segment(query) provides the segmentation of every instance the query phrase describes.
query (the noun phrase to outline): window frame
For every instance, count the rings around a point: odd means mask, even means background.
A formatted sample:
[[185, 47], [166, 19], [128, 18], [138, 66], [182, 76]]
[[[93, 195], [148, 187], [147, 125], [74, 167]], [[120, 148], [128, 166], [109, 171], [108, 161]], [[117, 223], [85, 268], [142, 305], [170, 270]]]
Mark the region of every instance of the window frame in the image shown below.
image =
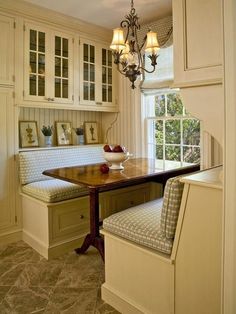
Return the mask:
[[[162, 160], [164, 167], [166, 160], [166, 155], [165, 148], [172, 146], [176, 147], [180, 147], [180, 161], [175, 161], [180, 165], [177, 167], [182, 167], [187, 165], [196, 164], [183, 161], [184, 153], [184, 148], [186, 147], [199, 148], [200, 152], [200, 159], [201, 161], [202, 144], [201, 146], [202, 138], [202, 127], [200, 119], [200, 132], [199, 145], [194, 145], [184, 144], [183, 137], [183, 120], [198, 120], [186, 111], [184, 104], [183, 105], [183, 110], [182, 115], [178, 115], [172, 116], [167, 114], [167, 94], [178, 94], [180, 90], [176, 89], [160, 89], [158, 90], [153, 90], [150, 92], [143, 92], [144, 98], [144, 107], [149, 106], [148, 110], [146, 110], [146, 115], [145, 119], [146, 131], [145, 129], [146, 137], [147, 157], [155, 159], [159, 165]], [[166, 144], [165, 133], [166, 129], [164, 124], [168, 121], [176, 120], [180, 121], [180, 144]], [[165, 95], [165, 112], [164, 116], [159, 116], [159, 117], [155, 115], [155, 97], [161, 95]], [[155, 133], [155, 121], [163, 121], [163, 144], [156, 144]], [[156, 156], [156, 149], [157, 145], [162, 146], [163, 150], [163, 159], [157, 159]], [[151, 125], [150, 121], [154, 121]], [[153, 101], [150, 100], [153, 96]], [[151, 102], [154, 104], [152, 106]], [[150, 141], [150, 136], [152, 138]]]

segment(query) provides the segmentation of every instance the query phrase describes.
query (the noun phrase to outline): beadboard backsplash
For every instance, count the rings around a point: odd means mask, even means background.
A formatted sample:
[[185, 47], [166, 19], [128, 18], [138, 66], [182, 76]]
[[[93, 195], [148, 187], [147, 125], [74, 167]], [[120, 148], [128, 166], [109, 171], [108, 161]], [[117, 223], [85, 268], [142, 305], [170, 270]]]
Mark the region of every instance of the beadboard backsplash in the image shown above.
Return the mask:
[[[41, 131], [42, 125], [53, 125], [55, 128], [55, 122], [65, 121], [66, 122], [71, 122], [72, 128], [80, 127], [86, 121], [90, 121], [97, 122], [98, 126], [98, 130], [99, 142], [102, 143], [103, 141], [102, 118], [102, 112], [82, 111], [62, 110], [54, 109], [32, 108], [20, 108], [19, 121], [36, 121], [37, 123], [39, 139], [39, 146], [44, 146], [44, 137]], [[57, 141], [56, 140], [56, 132], [54, 127], [53, 140], [53, 145], [56, 145]], [[72, 132], [73, 144], [76, 144], [76, 136], [75, 132]]]

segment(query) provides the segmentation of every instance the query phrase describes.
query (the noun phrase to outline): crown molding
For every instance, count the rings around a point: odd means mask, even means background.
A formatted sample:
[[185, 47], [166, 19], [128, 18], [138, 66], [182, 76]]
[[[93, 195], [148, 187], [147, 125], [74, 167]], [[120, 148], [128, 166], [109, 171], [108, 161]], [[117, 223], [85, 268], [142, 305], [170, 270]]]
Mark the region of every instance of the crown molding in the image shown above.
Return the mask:
[[22, 0], [0, 0], [0, 11], [4, 11], [9, 14], [12, 14], [26, 18], [36, 19], [41, 22], [55, 25], [60, 27], [64, 27], [72, 31], [77, 31], [84, 36], [94, 37], [95, 39], [99, 39], [110, 42], [112, 38], [112, 30], [107, 29], [93, 24], [88, 23], [70, 16], [66, 15], [26, 2]]

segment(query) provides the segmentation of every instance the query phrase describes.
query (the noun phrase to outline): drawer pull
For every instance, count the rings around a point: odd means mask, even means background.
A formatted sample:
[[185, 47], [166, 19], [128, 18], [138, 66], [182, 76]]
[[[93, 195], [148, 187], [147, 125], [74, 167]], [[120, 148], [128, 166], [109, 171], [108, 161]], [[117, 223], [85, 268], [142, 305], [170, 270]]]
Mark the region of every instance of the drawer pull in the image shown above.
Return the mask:
[[84, 217], [85, 216], [81, 214], [80, 217], [80, 219], [83, 219]]
[[134, 205], [134, 201], [130, 201], [130, 204], [133, 205]]

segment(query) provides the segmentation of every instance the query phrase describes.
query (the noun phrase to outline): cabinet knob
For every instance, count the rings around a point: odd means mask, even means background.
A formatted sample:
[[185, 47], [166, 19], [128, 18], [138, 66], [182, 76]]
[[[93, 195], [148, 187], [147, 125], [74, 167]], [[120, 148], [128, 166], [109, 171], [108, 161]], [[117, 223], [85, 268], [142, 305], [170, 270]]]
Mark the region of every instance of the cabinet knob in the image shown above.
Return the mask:
[[82, 213], [80, 216], [80, 219], [83, 219], [84, 217], [84, 215]]
[[134, 205], [134, 201], [130, 201], [130, 204], [133, 205]]

